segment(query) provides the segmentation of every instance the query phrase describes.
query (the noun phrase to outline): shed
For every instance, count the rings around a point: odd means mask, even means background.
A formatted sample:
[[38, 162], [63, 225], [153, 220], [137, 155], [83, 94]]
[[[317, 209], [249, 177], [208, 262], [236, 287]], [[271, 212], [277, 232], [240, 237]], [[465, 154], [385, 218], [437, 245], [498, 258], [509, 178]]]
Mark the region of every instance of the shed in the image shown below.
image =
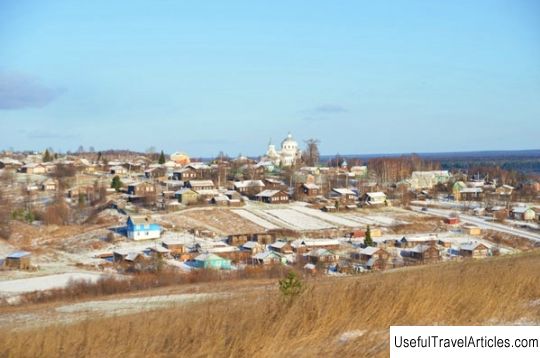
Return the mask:
[[26, 270], [30, 269], [31, 265], [31, 253], [24, 251], [18, 251], [8, 255], [4, 261], [4, 265], [8, 268]]

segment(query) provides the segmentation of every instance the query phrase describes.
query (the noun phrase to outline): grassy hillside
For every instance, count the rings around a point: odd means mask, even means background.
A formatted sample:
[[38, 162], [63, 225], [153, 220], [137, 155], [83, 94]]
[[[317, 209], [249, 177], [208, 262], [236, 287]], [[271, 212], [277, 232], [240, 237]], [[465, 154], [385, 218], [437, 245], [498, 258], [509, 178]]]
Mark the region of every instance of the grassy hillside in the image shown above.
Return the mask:
[[393, 272], [369, 274], [358, 277], [337, 279], [322, 279], [308, 284], [305, 292], [290, 303], [284, 301], [277, 289], [257, 292], [239, 299], [229, 299], [112, 318], [99, 318], [81, 323], [28, 331], [0, 332], [0, 356], [14, 357], [27, 356], [107, 356], [111, 357], [128, 356], [214, 356], [225, 357], [258, 356], [265, 357], [326, 355], [387, 357], [388, 353], [388, 326], [393, 325], [460, 325], [540, 323], [540, 252], [530, 254], [407, 269]]

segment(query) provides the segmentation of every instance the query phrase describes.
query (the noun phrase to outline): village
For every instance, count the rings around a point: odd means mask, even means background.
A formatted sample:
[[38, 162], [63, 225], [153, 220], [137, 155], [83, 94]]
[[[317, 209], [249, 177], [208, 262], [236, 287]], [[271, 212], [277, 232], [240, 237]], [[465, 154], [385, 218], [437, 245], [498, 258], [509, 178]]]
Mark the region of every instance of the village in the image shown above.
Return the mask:
[[352, 275], [455, 260], [477, 259], [526, 251], [540, 246], [540, 183], [530, 178], [515, 178], [504, 172], [487, 173], [442, 170], [435, 164], [415, 157], [363, 160], [337, 157], [320, 164], [316, 140], [308, 140], [304, 151], [290, 133], [278, 148], [270, 142], [265, 154], [258, 158], [218, 156], [210, 160], [191, 159], [186, 153], [146, 153], [81, 151], [60, 155], [50, 150], [38, 153], [3, 153], [0, 157], [2, 240], [0, 244], [0, 294], [4, 299], [34, 290], [59, 287], [77, 279], [95, 280], [104, 275], [129, 275], [147, 272], [175, 271], [180, 274], [207, 269], [231, 272], [255, 267], [263, 270], [276, 265], [293, 268], [307, 275]]

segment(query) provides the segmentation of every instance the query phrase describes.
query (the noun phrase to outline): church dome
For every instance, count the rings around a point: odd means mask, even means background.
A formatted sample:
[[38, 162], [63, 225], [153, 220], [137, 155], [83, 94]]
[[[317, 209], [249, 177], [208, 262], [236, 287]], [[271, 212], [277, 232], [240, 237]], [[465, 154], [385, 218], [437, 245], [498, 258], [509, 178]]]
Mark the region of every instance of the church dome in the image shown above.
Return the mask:
[[291, 134], [289, 133], [287, 137], [282, 141], [281, 146], [282, 150], [289, 151], [294, 150], [294, 151], [298, 149], [298, 144], [293, 138]]

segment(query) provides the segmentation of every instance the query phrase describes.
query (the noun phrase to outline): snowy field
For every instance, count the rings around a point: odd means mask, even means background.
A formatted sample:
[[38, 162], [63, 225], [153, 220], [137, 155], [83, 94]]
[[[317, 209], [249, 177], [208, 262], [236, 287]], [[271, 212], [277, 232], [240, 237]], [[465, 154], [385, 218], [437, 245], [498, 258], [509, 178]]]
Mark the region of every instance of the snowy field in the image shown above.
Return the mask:
[[377, 215], [364, 215], [344, 214], [343, 217], [360, 224], [369, 225], [377, 225], [386, 227], [401, 224], [405, 224], [405, 221], [397, 220], [389, 216]]
[[71, 281], [75, 281], [84, 280], [92, 282], [95, 282], [103, 275], [98, 273], [62, 273], [64, 274], [59, 274], [44, 276], [2, 281], [0, 283], [0, 296], [9, 296], [36, 291], [48, 290], [49, 289], [66, 287]]
[[335, 228], [335, 226], [312, 216], [307, 215], [293, 209], [273, 209], [271, 210], [265, 210], [265, 212], [285, 222], [289, 225], [292, 226], [298, 230], [317, 230]]
[[182, 294], [153, 296], [106, 300], [102, 300], [90, 301], [62, 306], [56, 308], [55, 311], [62, 313], [68, 313], [91, 312], [103, 314], [124, 314], [154, 309], [179, 303], [185, 303], [198, 301], [212, 298], [216, 298], [220, 295], [212, 294], [198, 293], [200, 294]]
[[237, 210], [232, 210], [234, 213], [268, 230], [279, 229], [280, 227], [260, 217], [259, 217], [251, 212], [241, 209]]
[[259, 209], [254, 209], [256, 210], [252, 210], [252, 213], [261, 218], [262, 218], [267, 221], [274, 224], [280, 228], [290, 229], [294, 230], [298, 230], [298, 226], [288, 224], [287, 222], [280, 219], [279, 218], [269, 214], [267, 211]]
[[309, 208], [301, 206], [295, 206], [294, 209], [295, 210], [308, 215], [321, 219], [325, 221], [339, 226], [353, 227], [357, 227], [360, 225], [356, 222], [340, 216], [331, 215], [326, 213], [319, 210]]

